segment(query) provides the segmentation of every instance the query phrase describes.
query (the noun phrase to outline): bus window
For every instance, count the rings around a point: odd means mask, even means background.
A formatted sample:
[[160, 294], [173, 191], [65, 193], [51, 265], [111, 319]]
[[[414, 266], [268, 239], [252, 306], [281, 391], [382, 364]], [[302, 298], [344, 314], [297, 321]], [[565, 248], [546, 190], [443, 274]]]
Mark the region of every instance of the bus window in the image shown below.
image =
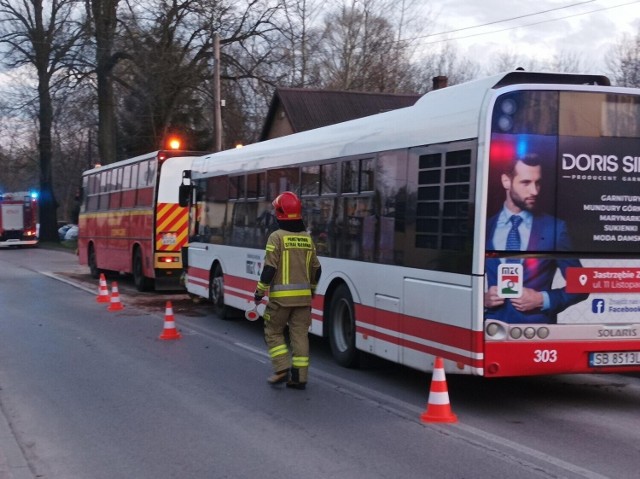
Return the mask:
[[373, 191], [373, 182], [374, 162], [373, 158], [368, 158], [366, 159], [343, 161], [342, 168], [342, 193], [355, 193]]
[[258, 173], [254, 174], [247, 175], [247, 198], [255, 199], [259, 198], [263, 198], [265, 195], [265, 188], [264, 173]]
[[357, 160], [353, 160], [349, 161], [342, 162], [342, 193], [356, 193], [358, 190], [358, 164]]
[[321, 165], [320, 181], [321, 189], [321, 194], [325, 195], [330, 194], [336, 194], [338, 191], [338, 172], [337, 163], [330, 163], [328, 164]]
[[335, 205], [337, 200], [333, 198], [306, 198], [302, 200], [303, 206], [303, 216], [305, 219], [305, 223], [316, 245], [318, 254], [325, 256], [335, 256], [336, 252], [336, 243], [338, 239], [336, 224], [335, 213], [336, 209]]
[[222, 176], [209, 178], [205, 181], [198, 183], [198, 190], [204, 191], [198, 204], [199, 216], [198, 234], [201, 241], [217, 244], [224, 244], [227, 230], [228, 181], [228, 177]]
[[301, 195], [313, 195], [317, 196], [320, 191], [320, 165], [312, 165], [312, 166], [301, 167]]
[[349, 198], [344, 198], [344, 210], [346, 214], [343, 240], [345, 243], [344, 253], [343, 258], [368, 261], [373, 261], [374, 257], [375, 241], [375, 225], [376, 219], [373, 210], [373, 197], [357, 198], [351, 197]]
[[99, 206], [98, 206], [100, 210], [104, 210], [108, 209], [109, 195], [109, 179], [111, 171], [104, 171], [99, 174], [100, 181], [100, 185], [99, 192], [100, 190], [99, 202]]
[[229, 199], [240, 199], [245, 198], [245, 175], [240, 175], [242, 176], [237, 176], [229, 177]]
[[136, 196], [137, 174], [135, 177], [133, 173], [137, 173], [138, 165], [134, 164], [135, 165], [125, 165], [123, 172], [123, 177], [122, 186], [123, 190], [121, 196], [121, 207], [128, 208], [135, 206]]
[[405, 233], [405, 216], [407, 197], [406, 191], [407, 175], [407, 150], [398, 150], [381, 153], [378, 157], [376, 176], [377, 180], [376, 191], [379, 196], [379, 209], [378, 244], [375, 261], [380, 263], [391, 264], [395, 263], [402, 255], [402, 251], [396, 251], [398, 245], [402, 246]]
[[[416, 194], [415, 209], [406, 211], [405, 215], [407, 231], [414, 230], [415, 236], [412, 241], [408, 236], [405, 240], [402, 264], [408, 266], [460, 273], [468, 273], [471, 268], [473, 223], [471, 203], [473, 199], [472, 179], [472, 149], [455, 149], [445, 152], [440, 148], [436, 153], [428, 148], [416, 148], [411, 150], [410, 155], [408, 178], [416, 177], [415, 192], [409, 190], [408, 195]], [[453, 144], [449, 148], [453, 148], [457, 145]]]
[[296, 167], [291, 168], [286, 168], [270, 170], [267, 175], [268, 199], [272, 200], [284, 191], [291, 191], [297, 194], [300, 188], [300, 169]]
[[359, 179], [359, 192], [368, 192], [373, 190], [374, 166], [374, 162], [373, 158], [366, 159], [360, 160]]
[[115, 209], [120, 208], [121, 204], [122, 188], [122, 182], [123, 168], [118, 168], [112, 171], [112, 180], [110, 196], [110, 200], [109, 209]]
[[88, 188], [86, 193], [87, 197], [87, 204], [86, 211], [94, 211], [98, 210], [99, 202], [99, 174], [94, 174], [88, 177]]
[[155, 167], [151, 165], [149, 161], [145, 161], [139, 164], [138, 179], [138, 187], [136, 205], [139, 206], [151, 206], [153, 203], [153, 191]]

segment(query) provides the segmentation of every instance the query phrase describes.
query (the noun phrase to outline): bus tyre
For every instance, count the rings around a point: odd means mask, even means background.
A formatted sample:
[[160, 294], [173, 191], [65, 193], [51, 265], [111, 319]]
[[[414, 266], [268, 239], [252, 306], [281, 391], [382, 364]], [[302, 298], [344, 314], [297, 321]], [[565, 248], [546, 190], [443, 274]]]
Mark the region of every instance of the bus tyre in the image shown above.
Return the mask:
[[346, 284], [341, 284], [335, 291], [332, 297], [329, 313], [329, 337], [332, 354], [337, 363], [344, 367], [353, 368], [358, 366], [359, 362], [359, 354], [355, 343], [356, 337], [354, 305], [350, 291]]
[[95, 249], [92, 243], [89, 247], [88, 258], [88, 264], [90, 271], [90, 276], [94, 279], [98, 279], [100, 275], [101, 271], [97, 266], [97, 262]]
[[209, 292], [209, 298], [213, 305], [214, 312], [220, 319], [229, 319], [230, 313], [230, 308], [224, 304], [224, 278], [222, 269], [220, 265], [216, 264], [210, 277]]
[[133, 266], [132, 270], [133, 274], [134, 284], [137, 290], [141, 292], [150, 291], [148, 290], [152, 289], [153, 284], [151, 279], [144, 276], [142, 256], [140, 248], [136, 248], [134, 253]]

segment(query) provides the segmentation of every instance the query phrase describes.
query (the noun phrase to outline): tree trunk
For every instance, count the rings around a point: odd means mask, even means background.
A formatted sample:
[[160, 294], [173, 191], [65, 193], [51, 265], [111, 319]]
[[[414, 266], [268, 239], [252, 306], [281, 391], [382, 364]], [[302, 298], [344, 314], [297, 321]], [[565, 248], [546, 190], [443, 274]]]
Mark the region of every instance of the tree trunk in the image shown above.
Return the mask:
[[96, 68], [98, 95], [98, 112], [99, 116], [98, 129], [98, 143], [99, 161], [103, 164], [113, 163], [117, 160], [116, 139], [116, 122], [112, 78], [112, 74], [115, 63], [112, 52], [117, 18], [116, 13], [119, 0], [91, 0], [94, 20], [96, 44]]
[[38, 91], [39, 99], [39, 153], [40, 175], [39, 211], [40, 231], [39, 235], [42, 241], [59, 242], [57, 230], [57, 211], [58, 205], [53, 192], [52, 151], [52, 132], [53, 110], [46, 68], [40, 67], [38, 71], [39, 83]]

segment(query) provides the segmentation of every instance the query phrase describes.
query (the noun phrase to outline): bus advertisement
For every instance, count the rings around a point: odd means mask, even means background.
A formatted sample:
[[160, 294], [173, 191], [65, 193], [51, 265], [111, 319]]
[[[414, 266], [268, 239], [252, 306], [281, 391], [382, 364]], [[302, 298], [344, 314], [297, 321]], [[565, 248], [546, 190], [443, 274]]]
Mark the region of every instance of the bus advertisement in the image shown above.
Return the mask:
[[184, 170], [189, 170], [195, 157], [204, 153], [175, 150], [162, 150], [85, 171], [82, 178], [82, 200], [79, 218], [78, 249], [79, 263], [89, 266], [92, 277], [98, 278], [101, 272], [117, 272], [132, 275], [136, 288], [140, 291], [181, 288], [181, 277], [183, 272], [182, 249], [187, 244], [188, 209], [178, 206], [178, 190]]
[[187, 291], [211, 300], [221, 316], [230, 308], [249, 309], [262, 266], [267, 235], [277, 227], [269, 202], [286, 189], [301, 196], [305, 223], [317, 246], [323, 273], [312, 304], [312, 333], [328, 338], [335, 359], [344, 366], [355, 366], [362, 351], [420, 370], [431, 371], [436, 357], [444, 358], [446, 372], [494, 377], [578, 373], [640, 372], [640, 126], [640, 90], [612, 86], [604, 76], [514, 71], [426, 93], [414, 106], [197, 158], [190, 173], [191, 235], [188, 251]]
[[16, 192], [0, 193], [0, 247], [23, 246], [34, 246], [38, 244], [38, 194], [34, 192], [24, 191], [22, 192]]

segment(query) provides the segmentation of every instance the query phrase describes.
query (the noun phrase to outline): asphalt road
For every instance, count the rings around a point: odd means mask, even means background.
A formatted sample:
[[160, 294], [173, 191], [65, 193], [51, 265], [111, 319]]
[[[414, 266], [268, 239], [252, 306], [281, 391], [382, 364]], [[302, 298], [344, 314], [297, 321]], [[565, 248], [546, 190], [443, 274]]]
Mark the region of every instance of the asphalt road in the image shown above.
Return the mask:
[[[276, 478], [291, 477], [322, 478], [462, 478], [637, 477], [640, 464], [640, 380], [634, 376], [567, 376], [497, 380], [449, 375], [447, 379], [452, 406], [460, 421], [456, 424], [426, 424], [420, 421], [428, 396], [430, 376], [369, 357], [357, 371], [335, 366], [325, 342], [313, 337], [309, 389], [302, 391], [268, 387], [265, 381], [270, 371], [259, 322], [218, 320], [205, 304], [193, 305], [185, 294], [136, 293], [126, 278], [117, 278], [124, 310], [112, 313], [94, 300], [98, 287], [70, 253], [37, 249], [0, 250], [0, 479], [29, 478]], [[166, 300], [172, 300], [181, 339], [161, 341]]]

